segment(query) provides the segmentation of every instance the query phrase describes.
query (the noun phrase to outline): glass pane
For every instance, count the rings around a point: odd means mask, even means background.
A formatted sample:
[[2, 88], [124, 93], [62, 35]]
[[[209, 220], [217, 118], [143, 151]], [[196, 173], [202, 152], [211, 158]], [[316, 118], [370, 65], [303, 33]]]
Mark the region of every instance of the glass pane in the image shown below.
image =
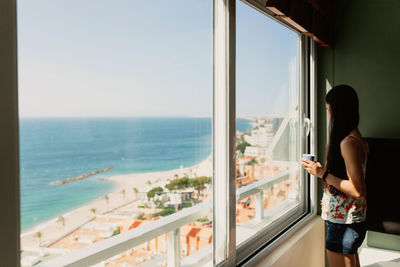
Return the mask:
[[[298, 51], [299, 35], [251, 7], [237, 0], [237, 85], [236, 105], [237, 115], [248, 126], [241, 129], [237, 128], [236, 137], [237, 143], [236, 186], [239, 199], [236, 206], [237, 238], [237, 245], [251, 238], [264, 227], [278, 218], [291, 208], [299, 204], [299, 193], [300, 187], [299, 176], [300, 142], [299, 119], [299, 56]], [[248, 193], [253, 184], [257, 184], [256, 189]]]
[[[202, 249], [212, 253], [212, 185], [212, 1], [195, 0], [187, 1], [76, 1], [42, 1], [18, 0], [18, 34], [21, 179], [21, 265], [28, 266], [59, 257], [64, 254], [135, 231], [141, 231], [143, 225], [151, 224], [173, 215], [182, 214], [183, 210], [194, 209], [198, 217], [191, 223], [173, 224], [179, 229], [192, 227], [187, 242], [181, 243], [182, 258], [187, 257]], [[122, 259], [126, 257], [126, 263], [142, 262], [167, 253], [166, 232], [159, 237], [149, 237], [149, 245], [129, 248], [110, 262], [110, 266], [125, 266]], [[208, 215], [196, 206], [205, 202], [210, 208]]]

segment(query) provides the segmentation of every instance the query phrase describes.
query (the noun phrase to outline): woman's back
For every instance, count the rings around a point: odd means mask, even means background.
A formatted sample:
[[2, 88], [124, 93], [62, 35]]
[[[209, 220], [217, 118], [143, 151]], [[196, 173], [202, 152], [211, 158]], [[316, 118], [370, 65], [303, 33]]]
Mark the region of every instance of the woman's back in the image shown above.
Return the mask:
[[368, 144], [356, 130], [354, 130], [346, 137], [352, 137], [359, 141], [360, 144], [362, 148], [363, 159], [363, 167], [364, 165], [365, 167], [368, 156]]
[[[326, 220], [337, 223], [349, 224], [364, 221], [366, 217], [366, 197], [359, 199], [346, 194], [342, 192], [338, 191], [338, 194], [333, 192], [331, 187], [324, 183], [324, 191], [322, 201], [321, 200], [322, 212], [321, 217]], [[344, 138], [352, 138], [357, 139], [362, 149], [362, 153], [360, 150], [360, 156], [363, 160], [362, 159], [363, 178], [365, 179], [367, 156], [368, 158], [368, 145], [362, 138], [358, 131], [354, 130]], [[365, 188], [365, 182], [364, 185]]]

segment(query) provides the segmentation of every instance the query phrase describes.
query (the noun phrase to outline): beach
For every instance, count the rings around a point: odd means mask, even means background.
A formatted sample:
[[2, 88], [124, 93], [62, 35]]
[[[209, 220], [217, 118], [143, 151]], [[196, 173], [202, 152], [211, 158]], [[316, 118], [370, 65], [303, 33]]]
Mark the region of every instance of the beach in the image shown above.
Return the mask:
[[[103, 214], [117, 210], [127, 205], [131, 206], [136, 202], [137, 198], [133, 188], [140, 190], [159, 183], [168, 183], [168, 179], [171, 180], [177, 177], [181, 177], [212, 176], [212, 157], [210, 154], [206, 159], [195, 165], [188, 167], [165, 171], [144, 173], [128, 174], [114, 176], [103, 178], [116, 184], [113, 191], [107, 194], [107, 198], [103, 196], [78, 208], [61, 215], [64, 220], [59, 220], [60, 216], [42, 223], [21, 233], [21, 249], [27, 248], [38, 247], [40, 242], [40, 247], [47, 247], [56, 241], [82, 225], [93, 219], [97, 215]], [[132, 216], [137, 216], [145, 211], [139, 207], [133, 210]], [[41, 234], [40, 238], [36, 235], [39, 231]]]

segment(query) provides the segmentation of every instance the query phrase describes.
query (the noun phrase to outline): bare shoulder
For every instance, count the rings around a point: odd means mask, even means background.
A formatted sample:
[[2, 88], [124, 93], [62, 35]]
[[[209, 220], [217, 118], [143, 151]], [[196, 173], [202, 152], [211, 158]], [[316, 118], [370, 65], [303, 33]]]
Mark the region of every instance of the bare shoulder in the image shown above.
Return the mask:
[[346, 136], [340, 143], [340, 151], [344, 160], [346, 161], [353, 162], [361, 162], [364, 157], [364, 153], [362, 145], [357, 139], [349, 136]]
[[341, 141], [340, 145], [341, 153], [343, 157], [343, 158], [348, 157], [357, 157], [362, 149], [360, 142], [356, 139], [349, 136], [347, 136]]
[[345, 136], [341, 142], [341, 147], [343, 146], [347, 147], [349, 146], [353, 146], [357, 147], [358, 142], [359, 142], [358, 140], [354, 138], [349, 136]]

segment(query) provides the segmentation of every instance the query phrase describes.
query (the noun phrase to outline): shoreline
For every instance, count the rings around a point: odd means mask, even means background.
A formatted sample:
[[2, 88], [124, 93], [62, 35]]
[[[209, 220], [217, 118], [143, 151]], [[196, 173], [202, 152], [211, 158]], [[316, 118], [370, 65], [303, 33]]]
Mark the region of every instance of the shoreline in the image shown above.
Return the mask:
[[[31, 226], [21, 231], [20, 236], [21, 237], [24, 235], [28, 234], [35, 233], [39, 230], [40, 230], [46, 225], [50, 223], [55, 223], [60, 216], [64, 217], [68, 216], [74, 211], [84, 206], [90, 205], [90, 204], [94, 203], [100, 199], [102, 197], [98, 197], [94, 199], [84, 203], [78, 206], [70, 208], [59, 215], [53, 217], [37, 224], [38, 225]], [[110, 181], [112, 185], [110, 190], [107, 194], [113, 193], [119, 185], [116, 182]], [[105, 179], [103, 178], [102, 178], [100, 179]]]
[[[109, 198], [107, 203], [103, 196], [95, 199], [76, 208], [74, 208], [60, 215], [40, 223], [21, 232], [20, 236], [21, 248], [26, 247], [38, 246], [38, 242], [34, 236], [36, 232], [41, 232], [43, 241], [51, 242], [60, 237], [67, 232], [77, 228], [83, 223], [96, 215], [106, 213], [127, 203], [135, 202], [136, 198], [132, 188], [145, 188], [149, 186], [146, 182], [150, 181], [153, 186], [158, 179], [160, 183], [167, 182], [167, 179], [174, 179], [176, 174], [180, 177], [185, 175], [192, 176], [212, 176], [212, 153], [197, 164], [183, 168], [174, 169], [165, 171], [161, 171], [142, 173], [137, 173], [123, 174], [102, 178], [107, 181], [111, 181], [114, 185], [110, 192], [106, 194]], [[60, 216], [63, 216], [65, 220], [65, 225], [61, 226], [57, 221]], [[125, 197], [124, 197], [121, 190], [125, 190]], [[95, 214], [90, 210], [96, 209]]]

